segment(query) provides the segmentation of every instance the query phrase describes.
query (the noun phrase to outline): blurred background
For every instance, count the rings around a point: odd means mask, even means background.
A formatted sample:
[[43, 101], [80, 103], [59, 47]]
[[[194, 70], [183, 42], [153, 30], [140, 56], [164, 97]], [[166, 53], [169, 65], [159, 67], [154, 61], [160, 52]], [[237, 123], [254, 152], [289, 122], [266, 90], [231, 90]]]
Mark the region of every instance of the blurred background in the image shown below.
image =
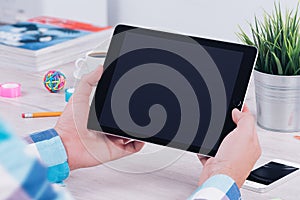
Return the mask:
[[[143, 0], [91, 0], [87, 1], [83, 0], [10, 0], [0, 0], [0, 23], [12, 23], [34, 17], [44, 15], [55, 17], [59, 17], [81, 21], [103, 26], [108, 25], [114, 26], [119, 23], [123, 23], [157, 28], [172, 31], [191, 34], [205, 37], [228, 40], [229, 41], [238, 41], [235, 33], [238, 32], [238, 25], [249, 31], [249, 26], [247, 26], [247, 21], [253, 22], [254, 14], [261, 18], [263, 10], [271, 11], [273, 7], [274, 1], [249, 0], [228, 0], [224, 1], [216, 0]], [[280, 2], [283, 8], [292, 8], [297, 5], [298, 0], [278, 0], [275, 2]]]

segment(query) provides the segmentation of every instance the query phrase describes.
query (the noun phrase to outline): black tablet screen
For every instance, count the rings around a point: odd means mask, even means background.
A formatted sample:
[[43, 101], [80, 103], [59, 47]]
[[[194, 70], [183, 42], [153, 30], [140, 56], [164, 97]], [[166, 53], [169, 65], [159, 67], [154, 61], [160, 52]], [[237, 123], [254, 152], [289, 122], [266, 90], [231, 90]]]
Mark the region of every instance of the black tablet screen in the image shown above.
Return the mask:
[[120, 135], [131, 138], [135, 138], [186, 150], [193, 146], [193, 150], [207, 155], [215, 147], [221, 136], [227, 113], [232, 97], [244, 55], [242, 51], [223, 48], [212, 46], [196, 38], [180, 35], [156, 32], [134, 29], [135, 30], [121, 32], [120, 39], [113, 38], [112, 46], [117, 44], [118, 48], [110, 47], [108, 55], [116, 58], [107, 58], [106, 65], [107, 76], [104, 72], [104, 78], [110, 81], [104, 93], [98, 90], [102, 83], [98, 85], [95, 103], [102, 105], [97, 114], [99, 123], [103, 130], [107, 132], [116, 132]]

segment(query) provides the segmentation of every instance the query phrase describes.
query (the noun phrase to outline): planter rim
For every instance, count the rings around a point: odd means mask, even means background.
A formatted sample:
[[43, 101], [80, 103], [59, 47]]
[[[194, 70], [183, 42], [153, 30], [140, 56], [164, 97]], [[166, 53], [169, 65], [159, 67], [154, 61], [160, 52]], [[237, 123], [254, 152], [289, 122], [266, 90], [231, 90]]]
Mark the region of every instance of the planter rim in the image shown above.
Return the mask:
[[259, 71], [255, 69], [253, 70], [255, 74], [256, 73], [266, 76], [273, 77], [290, 78], [288, 77], [293, 78], [300, 78], [300, 75], [276, 75], [263, 72], [261, 72]]

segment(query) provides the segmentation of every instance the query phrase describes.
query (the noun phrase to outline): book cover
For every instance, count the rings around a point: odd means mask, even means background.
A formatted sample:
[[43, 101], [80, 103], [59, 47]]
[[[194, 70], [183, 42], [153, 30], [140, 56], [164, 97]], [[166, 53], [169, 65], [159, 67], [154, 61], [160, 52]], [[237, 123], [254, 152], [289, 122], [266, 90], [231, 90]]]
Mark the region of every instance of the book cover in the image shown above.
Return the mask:
[[20, 48], [34, 51], [38, 50], [52, 46], [90, 34], [91, 32], [87, 31], [64, 28], [59, 27], [50, 25], [31, 22], [22, 22], [16, 24], [0, 26], [0, 44], [8, 46]]
[[41, 50], [50, 47], [79, 38], [104, 30], [111, 28], [109, 27], [98, 27], [91, 24], [84, 23], [72, 20], [63, 19], [51, 17], [42, 16], [40, 17], [36, 17], [31, 19], [26, 22], [22, 22], [14, 24], [8, 25], [0, 26], [0, 44], [7, 46], [34, 51]]

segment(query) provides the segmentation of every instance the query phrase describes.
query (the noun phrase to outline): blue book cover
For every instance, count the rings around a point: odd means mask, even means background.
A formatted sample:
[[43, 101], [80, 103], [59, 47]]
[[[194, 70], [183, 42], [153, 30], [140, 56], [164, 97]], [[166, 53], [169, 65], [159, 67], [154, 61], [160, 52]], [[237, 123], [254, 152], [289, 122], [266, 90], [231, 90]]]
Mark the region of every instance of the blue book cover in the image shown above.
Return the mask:
[[35, 51], [43, 49], [49, 47], [71, 40], [93, 33], [93, 32], [81, 30], [70, 29], [51, 25], [32, 22], [22, 22], [16, 24], [0, 26], [0, 44], [3, 45], [25, 49]]

